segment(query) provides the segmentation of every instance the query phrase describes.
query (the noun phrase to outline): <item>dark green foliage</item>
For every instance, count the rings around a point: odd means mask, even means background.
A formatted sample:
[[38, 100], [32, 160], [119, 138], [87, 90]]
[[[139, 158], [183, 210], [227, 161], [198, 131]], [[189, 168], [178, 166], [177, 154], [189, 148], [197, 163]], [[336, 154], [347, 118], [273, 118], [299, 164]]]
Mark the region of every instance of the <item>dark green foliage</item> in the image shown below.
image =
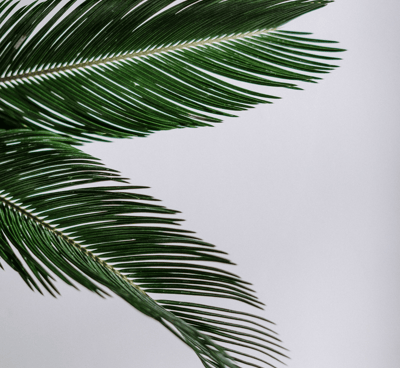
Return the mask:
[[[76, 1], [70, 1], [50, 18], [35, 35], [28, 38], [40, 23], [61, 1], [53, 0], [26, 7], [12, 15], [1, 29], [13, 28], [0, 42], [0, 49], [5, 51], [0, 55], [1, 124], [5, 128], [25, 126], [35, 130], [44, 128], [89, 140], [99, 136], [112, 137], [143, 136], [155, 131], [175, 128], [204, 126], [221, 121], [218, 116], [235, 116], [230, 112], [247, 109], [259, 103], [265, 103], [276, 97], [242, 88], [215, 78], [211, 73], [241, 81], [268, 86], [298, 89], [293, 81], [312, 82], [319, 79], [315, 74], [329, 72], [334, 66], [318, 60], [321, 51], [340, 51], [340, 49], [322, 46], [323, 41], [311, 39], [307, 34], [279, 31], [260, 34], [254, 32], [273, 30], [300, 15], [324, 6], [328, 1], [238, 0], [188, 0], [165, 10], [172, 0], [156, 1], [86, 1], [61, 19]], [[324, 55], [322, 59], [336, 59]]]
[[[177, 309], [174, 301], [165, 301], [158, 305], [147, 293], [182, 294], [230, 298], [256, 306], [261, 305], [247, 284], [235, 275], [208, 265], [203, 262], [230, 263], [214, 246], [199, 239], [176, 227], [177, 220], [168, 216], [176, 212], [153, 203], [154, 199], [146, 195], [132, 193], [127, 190], [142, 188], [125, 185], [77, 188], [76, 185], [100, 183], [106, 181], [121, 183], [126, 181], [115, 171], [106, 168], [97, 160], [72, 146], [76, 141], [47, 132], [35, 132], [20, 130], [14, 130], [0, 134], [0, 170], [3, 174], [0, 180], [0, 251], [3, 259], [18, 272], [30, 287], [40, 291], [39, 283], [53, 294], [58, 292], [51, 280], [54, 274], [72, 286], [71, 279], [102, 296], [103, 292], [90, 280], [92, 279], [107, 287], [139, 310], [162, 323], [169, 322], [181, 333], [181, 338], [198, 353], [202, 360], [204, 355], [216, 364], [217, 360], [208, 346], [218, 346], [206, 337], [223, 333], [231, 344], [244, 333], [223, 329], [217, 321], [204, 319], [194, 314], [198, 304], [186, 304], [186, 309]], [[259, 330], [244, 325], [243, 328], [257, 333], [253, 336], [260, 342], [247, 341], [250, 348], [261, 345], [264, 353], [269, 354], [274, 351], [276, 337]], [[21, 255], [27, 266], [22, 264], [15, 252]], [[246, 317], [245, 322], [253, 319]], [[28, 268], [34, 276], [30, 276]]]
[[[36, 2], [15, 11], [16, 1], [0, 1], [0, 197], [0, 258], [16, 271], [31, 288], [42, 292], [43, 288], [53, 295], [58, 293], [53, 281], [58, 278], [73, 286], [79, 284], [104, 297], [111, 291], [148, 316], [157, 320], [193, 349], [207, 368], [215, 367], [272, 366], [262, 355], [278, 361], [284, 350], [274, 333], [264, 325], [270, 321], [252, 314], [216, 306], [219, 297], [263, 309], [248, 282], [218, 266], [232, 264], [221, 251], [177, 226], [176, 212], [156, 204], [152, 197], [132, 192], [145, 187], [132, 186], [114, 170], [106, 168], [96, 159], [75, 148], [83, 141], [120, 137], [143, 136], [155, 131], [175, 128], [204, 126], [221, 120], [218, 116], [233, 116], [230, 111], [240, 111], [277, 97], [239, 87], [218, 77], [267, 86], [299, 89], [292, 81], [314, 82], [319, 79], [315, 74], [326, 73], [335, 68], [327, 61], [338, 59], [324, 54], [342, 50], [320, 44], [331, 42], [311, 39], [308, 33], [282, 31], [275, 29], [296, 17], [324, 6], [331, 1], [291, 0], [190, 0], [177, 4], [170, 0], [127, 1], [103, 0], [70, 1], [60, 8], [61, 0]], [[212, 297], [210, 305], [199, 304], [197, 296]], [[173, 295], [173, 300], [154, 300], [156, 294]]]

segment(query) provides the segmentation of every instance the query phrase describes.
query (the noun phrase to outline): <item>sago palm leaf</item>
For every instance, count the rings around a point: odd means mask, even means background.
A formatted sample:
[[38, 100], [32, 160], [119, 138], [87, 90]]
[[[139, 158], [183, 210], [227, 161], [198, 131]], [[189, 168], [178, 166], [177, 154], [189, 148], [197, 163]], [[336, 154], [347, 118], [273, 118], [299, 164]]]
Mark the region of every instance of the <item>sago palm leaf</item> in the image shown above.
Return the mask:
[[[78, 141], [48, 132], [34, 132], [27, 130], [0, 131], [0, 257], [19, 274], [32, 289], [41, 290], [41, 286], [54, 295], [58, 292], [53, 283], [54, 275], [71, 285], [75, 282], [100, 295], [107, 295], [94, 281], [114, 292], [143, 313], [159, 321], [193, 349], [206, 367], [264, 367], [272, 364], [257, 354], [261, 353], [276, 361], [283, 353], [275, 334], [263, 325], [267, 320], [251, 314], [196, 302], [198, 296], [232, 299], [260, 308], [261, 304], [247, 283], [234, 274], [212, 265], [217, 263], [230, 264], [223, 252], [176, 226], [178, 220], [170, 217], [176, 212], [155, 204], [153, 198], [142, 194], [134, 194], [129, 190], [142, 188], [127, 185], [117, 172], [106, 168], [94, 158], [73, 147]], [[174, 299], [156, 301], [147, 294], [174, 294]], [[110, 181], [117, 183], [110, 187]]]
[[82, 140], [105, 137], [143, 136], [155, 131], [175, 128], [204, 126], [220, 120], [220, 116], [234, 116], [231, 112], [247, 109], [259, 103], [266, 103], [277, 97], [245, 88], [236, 86], [228, 79], [266, 86], [298, 89], [293, 81], [314, 82], [319, 79], [316, 74], [329, 72], [335, 67], [325, 61], [338, 58], [324, 56], [325, 52], [341, 51], [341, 49], [320, 45], [329, 42], [310, 38], [309, 34], [275, 30], [280, 26], [301, 15], [324, 6], [331, 0], [187, 0], [183, 1], [163, 0], [102, 0], [70, 1], [60, 9], [61, 0], [48, 0], [41, 3], [37, 2], [14, 11], [15, 1], [3, 0], [0, 4], [0, 127], [5, 129], [16, 128], [45, 129], [78, 137]]

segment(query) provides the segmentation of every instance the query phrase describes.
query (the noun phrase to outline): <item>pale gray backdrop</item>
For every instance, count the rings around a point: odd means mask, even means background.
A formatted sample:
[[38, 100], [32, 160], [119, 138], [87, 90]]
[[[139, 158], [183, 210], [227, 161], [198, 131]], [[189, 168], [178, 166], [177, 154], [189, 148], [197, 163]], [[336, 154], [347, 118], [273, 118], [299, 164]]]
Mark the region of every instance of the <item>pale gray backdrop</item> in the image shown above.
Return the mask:
[[[119, 170], [135, 184], [151, 186], [147, 193], [163, 200], [164, 205], [182, 211], [186, 229], [195, 230], [200, 237], [229, 252], [231, 259], [239, 263], [234, 271], [253, 283], [260, 298], [268, 305], [263, 315], [277, 323], [276, 328], [293, 358], [287, 362], [290, 368], [396, 368], [400, 366], [400, 291], [400, 230], [399, 62], [400, 4], [398, 0], [338, 0], [324, 9], [308, 14], [286, 25], [283, 29], [313, 32], [316, 37], [341, 41], [340, 46], [347, 49], [339, 68], [317, 85], [303, 85], [305, 91], [278, 91], [284, 98], [273, 105], [260, 106], [214, 128], [188, 129], [157, 133], [147, 138], [87, 145], [85, 151], [103, 159], [108, 166]], [[0, 272], [0, 368], [108, 368], [112, 366], [143, 368], [201, 368], [201, 363], [190, 350], [162, 327], [117, 298], [104, 300], [86, 291], [77, 291], [58, 282], [63, 297], [56, 299], [31, 292], [16, 273], [6, 267], [6, 272]]]

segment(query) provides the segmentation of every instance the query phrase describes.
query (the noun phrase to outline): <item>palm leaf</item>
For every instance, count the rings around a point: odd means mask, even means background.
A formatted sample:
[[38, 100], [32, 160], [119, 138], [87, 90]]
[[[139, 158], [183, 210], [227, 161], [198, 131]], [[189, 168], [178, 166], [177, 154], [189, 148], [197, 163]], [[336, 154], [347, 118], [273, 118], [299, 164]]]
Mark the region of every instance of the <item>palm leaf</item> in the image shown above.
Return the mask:
[[105, 1], [87, 0], [79, 4], [72, 0], [61, 8], [61, 0], [49, 0], [16, 9], [17, 1], [7, 0], [0, 2], [0, 127], [5, 129], [16, 128], [45, 129], [77, 137], [82, 140], [100, 139], [106, 137], [144, 136], [155, 131], [175, 128], [204, 126], [221, 121], [221, 116], [234, 116], [232, 112], [247, 109], [257, 104], [271, 102], [274, 96], [235, 85], [233, 80], [266, 86], [299, 89], [293, 81], [314, 82], [319, 79], [315, 74], [326, 73], [336, 67], [326, 61], [337, 59], [324, 54], [343, 50], [322, 45], [328, 42], [310, 38], [309, 34], [275, 30], [280, 26], [301, 15], [325, 6], [330, 0], [189, 0], [178, 2], [171, 0], [109, 0]]
[[[72, 146], [77, 144], [76, 140], [43, 131], [12, 130], [0, 131], [0, 257], [19, 274], [30, 287], [40, 291], [44, 288], [55, 296], [58, 292], [54, 284], [55, 276], [73, 286], [77, 283], [104, 297], [109, 289], [145, 314], [159, 321], [193, 349], [206, 367], [237, 367], [245, 365], [264, 367], [272, 364], [256, 354], [261, 353], [276, 361], [283, 353], [275, 334], [264, 325], [267, 320], [252, 314], [198, 303], [197, 296], [231, 299], [261, 308], [261, 304], [247, 283], [232, 273], [212, 265], [217, 263], [230, 264], [223, 252], [176, 226], [179, 221], [171, 216], [176, 212], [155, 204], [154, 199], [146, 195], [130, 192], [143, 188], [128, 185], [118, 172], [106, 168], [96, 159]], [[155, 301], [149, 294], [173, 294], [175, 299]]]

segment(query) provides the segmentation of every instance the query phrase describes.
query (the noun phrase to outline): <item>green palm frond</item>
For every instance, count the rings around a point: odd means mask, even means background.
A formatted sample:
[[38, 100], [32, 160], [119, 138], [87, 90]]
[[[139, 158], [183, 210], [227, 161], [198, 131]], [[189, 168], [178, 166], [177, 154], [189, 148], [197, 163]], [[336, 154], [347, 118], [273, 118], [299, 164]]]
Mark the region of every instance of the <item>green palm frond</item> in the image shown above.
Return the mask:
[[[283, 353], [275, 334], [264, 325], [267, 321], [255, 315], [210, 305], [196, 303], [196, 296], [231, 299], [261, 308], [261, 304], [247, 283], [235, 275], [211, 264], [230, 264], [223, 252], [176, 226], [178, 221], [171, 216], [176, 212], [154, 204], [154, 199], [146, 195], [133, 193], [129, 190], [143, 188], [131, 186], [116, 171], [105, 168], [98, 160], [72, 146], [77, 144], [76, 140], [43, 131], [12, 130], [0, 131], [0, 257], [19, 274], [32, 289], [47, 289], [53, 296], [58, 292], [53, 282], [55, 276], [72, 286], [77, 283], [100, 295], [108, 294], [96, 282], [118, 295], [143, 313], [159, 321], [193, 349], [206, 367], [237, 367], [245, 365], [264, 367], [272, 364], [253, 353], [257, 351], [276, 361]], [[173, 294], [174, 300], [154, 300], [149, 294]], [[106, 186], [110, 181], [116, 184]]]
[[79, 4], [72, 0], [60, 8], [61, 0], [49, 0], [13, 10], [17, 2], [9, 0], [0, 2], [0, 127], [7, 129], [13, 128], [46, 129], [88, 140], [110, 137], [144, 136], [154, 131], [185, 127], [198, 127], [221, 121], [221, 116], [233, 116], [232, 112], [247, 109], [257, 104], [270, 102], [275, 96], [236, 86], [227, 79], [267, 86], [299, 89], [293, 81], [312, 82], [321, 79], [315, 75], [331, 71], [335, 66], [327, 62], [338, 58], [326, 56], [326, 52], [342, 51], [341, 49], [324, 46], [328, 42], [310, 38], [309, 34], [275, 30], [300, 15], [325, 6], [330, 0], [188, 0], [178, 3], [171, 0], [109, 0], [105, 1], [87, 0]]

